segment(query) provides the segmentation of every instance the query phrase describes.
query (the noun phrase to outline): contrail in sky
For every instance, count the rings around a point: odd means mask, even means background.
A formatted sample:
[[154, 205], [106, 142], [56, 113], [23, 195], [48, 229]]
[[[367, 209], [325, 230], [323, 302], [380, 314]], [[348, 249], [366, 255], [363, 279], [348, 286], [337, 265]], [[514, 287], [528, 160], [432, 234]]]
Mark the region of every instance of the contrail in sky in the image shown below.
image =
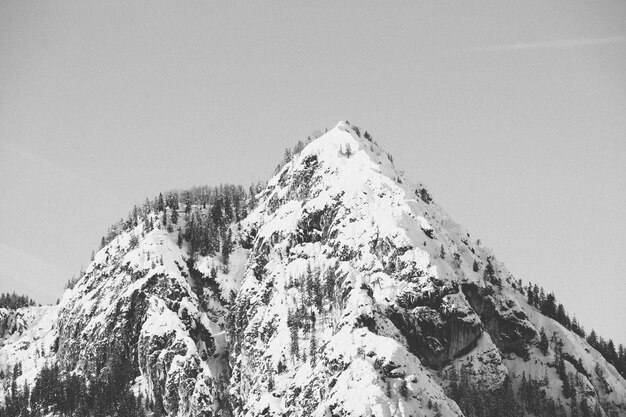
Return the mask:
[[611, 36], [613, 37], [595, 38], [563, 39], [558, 40], [507, 44], [482, 47], [478, 47], [466, 49], [466, 51], [473, 52], [485, 52], [508, 51], [524, 50], [543, 49], [566, 48], [597, 45], [621, 43], [626, 43], [626, 36]]
[[[68, 187], [72, 187], [78, 185], [85, 187], [106, 201], [119, 205], [123, 204], [114, 194], [105, 189], [99, 184], [59, 164], [6, 141], [0, 140], [0, 149], [4, 148], [21, 156], [34, 164], [46, 169], [53, 173], [61, 178], [68, 180]], [[36, 172], [35, 175], [40, 176], [46, 175], [41, 172]]]

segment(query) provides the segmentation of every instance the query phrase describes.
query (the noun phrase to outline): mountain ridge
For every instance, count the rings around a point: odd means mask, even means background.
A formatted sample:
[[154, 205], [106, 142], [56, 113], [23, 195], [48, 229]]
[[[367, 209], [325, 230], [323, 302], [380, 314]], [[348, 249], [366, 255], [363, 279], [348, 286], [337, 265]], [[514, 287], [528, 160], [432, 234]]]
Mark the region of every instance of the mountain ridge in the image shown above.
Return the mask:
[[[249, 213], [241, 206], [229, 211], [238, 199], [219, 196], [205, 205], [187, 202], [184, 210], [163, 197], [99, 250], [75, 288], [66, 292], [59, 306], [50, 309], [49, 316], [59, 315], [46, 334], [45, 361], [55, 362], [65, 372], [98, 381], [123, 382], [141, 399], [141, 407], [158, 414], [185, 415], [405, 415], [472, 416], [472, 393], [506, 402], [479, 405], [487, 412], [538, 414], [524, 403], [525, 391], [544, 395], [542, 406], [564, 416], [587, 407], [589, 415], [626, 415], [626, 381], [584, 340], [527, 304], [523, 287], [489, 250], [475, 241], [436, 204], [422, 184], [412, 184], [394, 167], [392, 157], [348, 122], [343, 122], [310, 143], [290, 159], [255, 197]], [[28, 375], [18, 377], [20, 385], [32, 382], [43, 367], [31, 342], [23, 362], [35, 363]], [[538, 348], [543, 328], [551, 334], [545, 354]], [[544, 375], [552, 384], [525, 386], [526, 382], [543, 380]]]

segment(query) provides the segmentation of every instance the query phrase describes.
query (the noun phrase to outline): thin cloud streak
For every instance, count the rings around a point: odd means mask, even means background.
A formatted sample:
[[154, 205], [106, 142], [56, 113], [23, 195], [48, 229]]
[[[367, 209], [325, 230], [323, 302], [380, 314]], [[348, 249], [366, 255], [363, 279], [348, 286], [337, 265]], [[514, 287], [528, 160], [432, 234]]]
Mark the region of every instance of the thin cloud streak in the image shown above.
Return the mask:
[[[62, 178], [70, 180], [68, 183], [68, 188], [79, 185], [87, 189], [108, 203], [113, 203], [119, 206], [124, 203], [112, 193], [105, 189], [99, 184], [59, 164], [31, 152], [23, 148], [4, 140], [0, 140], [0, 147], [16, 154], [27, 160], [44, 168], [58, 175]], [[31, 174], [43, 176], [44, 172], [35, 172]]]
[[529, 50], [544, 49], [567, 48], [620, 43], [626, 43], [626, 36], [611, 36], [613, 37], [595, 38], [565, 39], [546, 41], [508, 44], [483, 47], [479, 47], [464, 49], [467, 52], [491, 52], [506, 51]]
[[[0, 239], [0, 264], [4, 266], [0, 270], [0, 292], [11, 292], [15, 291], [27, 294], [40, 303], [51, 303], [63, 293], [59, 291], [60, 287], [59, 279], [67, 277], [59, 265], [51, 263], [41, 258], [30, 252], [25, 251], [15, 246], [7, 244], [6, 241]], [[47, 282], [34, 281], [31, 277], [44, 278]]]

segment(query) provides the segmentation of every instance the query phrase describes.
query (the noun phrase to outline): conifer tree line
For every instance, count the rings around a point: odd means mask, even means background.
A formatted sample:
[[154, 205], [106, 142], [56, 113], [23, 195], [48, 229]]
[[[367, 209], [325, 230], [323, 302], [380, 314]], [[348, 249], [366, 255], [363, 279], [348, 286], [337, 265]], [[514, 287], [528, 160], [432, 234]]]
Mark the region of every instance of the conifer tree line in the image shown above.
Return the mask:
[[[583, 395], [584, 385], [581, 378], [566, 373], [563, 366], [562, 357], [557, 354], [557, 361], [560, 365], [556, 372], [565, 372], [563, 388], [566, 401], [549, 399], [545, 391], [550, 383], [547, 374], [539, 380], [528, 378], [524, 372], [519, 388], [514, 390], [511, 380], [507, 374], [500, 388], [493, 390], [489, 390], [477, 387], [471, 383], [472, 378], [470, 368], [467, 364], [460, 367], [460, 372], [453, 366], [449, 374], [450, 384], [447, 390], [447, 394], [454, 399], [467, 417], [522, 417], [530, 415], [538, 417], [564, 417], [568, 416], [583, 417], [603, 417], [601, 405], [590, 401]], [[611, 408], [607, 405], [604, 411], [610, 417], [617, 416], [617, 410]]]
[[39, 417], [51, 415], [61, 416], [96, 417], [122, 416], [127, 417], [144, 417], [147, 410], [154, 410], [154, 416], [162, 415], [162, 410], [153, 404], [149, 404], [140, 396], [135, 396], [130, 388], [131, 384], [130, 376], [126, 368], [121, 361], [115, 362], [99, 377], [88, 380], [83, 376], [62, 371], [57, 364], [46, 364], [41, 370], [33, 386], [26, 385], [20, 386], [17, 381], [22, 374], [22, 367], [20, 363], [16, 364], [6, 375], [0, 375], [5, 388], [5, 397], [0, 409], [0, 416], [7, 417]]
[[[126, 220], [121, 219], [109, 228], [107, 234], [102, 237], [100, 244], [100, 250], [122, 233], [130, 231], [141, 223], [144, 224], [144, 234], [156, 228], [162, 228], [171, 233], [177, 232], [177, 242], [180, 248], [186, 241], [189, 254], [194, 260], [199, 256], [219, 255], [226, 268], [233, 249], [232, 234], [230, 230], [231, 225], [243, 219], [257, 204], [256, 195], [264, 189], [264, 183], [251, 184], [247, 190], [240, 186], [227, 184], [216, 187], [203, 186], [181, 191], [177, 190], [161, 193], [152, 199], [146, 199], [142, 205], [133, 207]], [[72, 288], [84, 275], [82, 268], [78, 275], [70, 278], [65, 284], [65, 288]], [[131, 247], [138, 246], [138, 236], [132, 235], [131, 240]]]
[[581, 337], [586, 339], [590, 346], [597, 350], [611, 364], [612, 364], [621, 375], [626, 378], [626, 348], [621, 343], [617, 349], [612, 339], [605, 340], [601, 337], [593, 330], [587, 335], [584, 329], [579, 323], [575, 317], [571, 318], [562, 303], [558, 303], [553, 292], [546, 294], [543, 288], [535, 284], [530, 283], [524, 288], [526, 294], [528, 303], [539, 310], [543, 314], [555, 320], [567, 329], [572, 331]]
[[14, 292], [9, 294], [9, 292], [0, 294], [0, 308], [13, 309], [11, 310], [18, 309], [24, 307], [30, 307], [38, 305], [36, 302], [25, 295], [19, 295]]
[[[309, 136], [303, 141], [299, 140], [293, 148], [285, 148], [283, 158], [276, 166], [274, 171], [274, 175], [280, 172], [285, 165], [290, 162], [297, 157], [308, 143], [309, 143], [319, 135], [315, 134], [313, 136]], [[328, 129], [325, 130], [328, 131]]]
[[[188, 222], [194, 213], [210, 211], [210, 219], [218, 231], [233, 222], [240, 222], [256, 204], [255, 195], [262, 190], [263, 184], [259, 183], [246, 190], [242, 186], [228, 185], [221, 185], [217, 187], [201, 186], [182, 191], [172, 191], [161, 193], [152, 200], [148, 199], [140, 206], [134, 206], [126, 220], [122, 219], [111, 227], [101, 241], [101, 247], [107, 245], [121, 233], [132, 229], [142, 222], [147, 226], [148, 231], [162, 226], [169, 231], [179, 228], [179, 218], [183, 215]], [[156, 220], [154, 215], [159, 216]]]
[[[161, 193], [152, 200], [148, 199], [143, 205], [133, 207], [127, 219], [118, 221], [101, 240], [101, 247], [105, 246], [123, 232], [128, 232], [143, 222], [144, 234], [156, 228], [162, 228], [175, 235], [181, 248], [185, 244], [189, 254], [189, 271], [200, 286], [212, 288], [215, 293], [220, 294], [216, 280], [218, 272], [214, 267], [206, 278], [194, 266], [198, 256], [214, 255], [220, 257], [223, 266], [226, 270], [234, 245], [231, 227], [245, 217], [256, 205], [255, 195], [262, 190], [263, 184], [256, 184], [245, 190], [242, 186], [224, 185], [217, 187], [196, 187], [189, 190]], [[21, 374], [21, 363], [9, 371], [0, 373], [0, 382], [4, 384], [6, 396], [0, 408], [0, 416], [44, 416], [50, 413], [62, 416], [144, 416], [148, 409], [156, 416], [163, 414], [162, 405], [149, 403], [134, 396], [130, 389], [132, 379], [128, 369], [121, 364], [128, 363], [120, 359], [111, 363], [110, 367], [96, 377], [88, 379], [83, 376], [67, 372], [55, 364], [47, 364], [38, 375], [33, 386], [18, 385], [17, 380]], [[0, 297], [0, 307], [17, 308], [35, 304], [29, 297], [3, 293]], [[85, 273], [81, 270], [80, 275], [69, 280], [66, 287], [72, 287]], [[138, 236], [132, 235], [131, 247], [138, 245]]]

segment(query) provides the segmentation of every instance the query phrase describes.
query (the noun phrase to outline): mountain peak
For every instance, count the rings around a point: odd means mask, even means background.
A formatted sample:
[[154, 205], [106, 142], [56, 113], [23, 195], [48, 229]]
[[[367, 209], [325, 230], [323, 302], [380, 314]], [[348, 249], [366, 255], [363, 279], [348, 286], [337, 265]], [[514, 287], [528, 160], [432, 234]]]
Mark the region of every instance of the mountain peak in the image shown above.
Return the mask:
[[277, 176], [279, 178], [285, 175], [285, 170], [290, 171], [310, 170], [313, 160], [317, 167], [323, 166], [326, 174], [335, 173], [351, 182], [360, 181], [365, 181], [373, 172], [385, 175], [397, 183], [403, 183], [402, 173], [394, 168], [392, 156], [378, 145], [366, 131], [362, 131], [357, 127], [346, 121], [340, 121], [336, 126], [308, 144], [304, 148]]
[[[599, 416], [626, 415], [626, 382], [599, 352], [528, 300], [525, 289], [487, 249], [451, 220], [421, 185], [412, 185], [395, 169], [392, 158], [368, 134], [347, 122], [343, 122], [298, 150], [258, 194], [249, 197], [241, 187], [168, 193], [136, 209], [115, 235], [107, 240], [75, 288], [67, 291], [59, 305], [44, 314], [22, 336], [12, 335], [7, 345], [0, 339], [0, 366], [27, 363], [17, 386], [29, 384], [39, 393], [37, 377], [49, 361], [63, 371], [57, 378], [72, 374], [108, 393], [137, 392], [146, 402], [132, 402], [159, 415], [200, 417], [208, 414], [237, 417], [300, 415], [463, 417], [470, 408], [468, 397], [480, 398], [496, 410], [484, 415], [519, 415], [510, 386], [528, 388], [523, 395], [544, 400], [527, 413], [550, 408], [543, 415], [566, 415], [564, 407], [585, 405]], [[1, 383], [0, 392], [8, 394], [9, 383]]]

